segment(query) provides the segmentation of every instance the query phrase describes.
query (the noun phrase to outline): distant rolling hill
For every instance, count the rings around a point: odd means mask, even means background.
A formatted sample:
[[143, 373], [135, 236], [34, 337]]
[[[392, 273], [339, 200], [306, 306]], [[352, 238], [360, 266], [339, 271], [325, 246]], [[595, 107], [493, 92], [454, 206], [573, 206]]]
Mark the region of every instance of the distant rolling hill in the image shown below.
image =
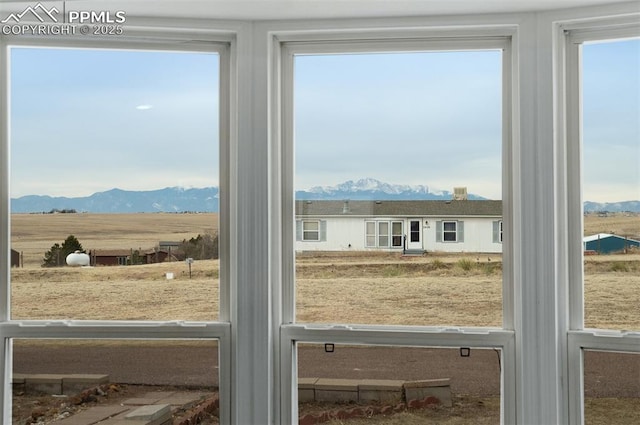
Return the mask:
[[[90, 196], [73, 198], [32, 195], [11, 199], [11, 213], [33, 213], [50, 212], [54, 210], [74, 210], [78, 212], [107, 213], [193, 212], [218, 212], [219, 208], [218, 187], [198, 188], [169, 187], [164, 189], [145, 191], [131, 191], [116, 189], [96, 193]], [[306, 190], [295, 191], [296, 199], [305, 200], [449, 200], [454, 196], [451, 192], [432, 188], [424, 185], [403, 185], [389, 184], [371, 178], [352, 180], [333, 186], [319, 186]], [[620, 212], [627, 211], [640, 213], [640, 201], [627, 201], [616, 203], [603, 203], [585, 202], [585, 212]], [[471, 200], [487, 199], [471, 192], [467, 197]]]
[[217, 212], [219, 208], [218, 189], [214, 187], [205, 188], [187, 189], [176, 187], [172, 187], [157, 190], [145, 191], [131, 191], [116, 189], [95, 193], [91, 196], [71, 198], [33, 195], [17, 198], [11, 200], [11, 213], [26, 213], [49, 212], [53, 210], [68, 210], [72, 209], [78, 212], [108, 213], [187, 212]]
[[587, 201], [584, 204], [584, 212], [631, 212], [640, 213], [640, 201], [629, 201], [610, 203], [599, 203]]

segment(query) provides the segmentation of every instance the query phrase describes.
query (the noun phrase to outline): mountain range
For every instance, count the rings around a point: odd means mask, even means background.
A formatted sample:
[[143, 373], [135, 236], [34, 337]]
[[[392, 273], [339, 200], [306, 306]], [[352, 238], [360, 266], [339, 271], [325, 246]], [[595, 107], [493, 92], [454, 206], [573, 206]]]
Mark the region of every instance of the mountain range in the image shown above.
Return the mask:
[[[163, 189], [144, 191], [129, 191], [116, 188], [84, 197], [54, 197], [43, 195], [30, 195], [11, 199], [11, 213], [37, 213], [67, 210], [74, 210], [78, 212], [103, 213], [195, 212], [218, 212], [219, 206], [218, 187], [193, 188], [169, 187]], [[390, 184], [371, 178], [351, 180], [334, 186], [319, 186], [304, 190], [295, 191], [296, 199], [305, 200], [450, 200], [454, 197], [452, 192], [436, 189], [423, 185], [400, 185]], [[640, 212], [640, 200], [614, 203], [603, 203], [585, 202], [584, 207], [586, 212], [596, 212], [600, 211], [617, 212], [625, 211]], [[467, 194], [470, 200], [486, 199], [475, 194]]]

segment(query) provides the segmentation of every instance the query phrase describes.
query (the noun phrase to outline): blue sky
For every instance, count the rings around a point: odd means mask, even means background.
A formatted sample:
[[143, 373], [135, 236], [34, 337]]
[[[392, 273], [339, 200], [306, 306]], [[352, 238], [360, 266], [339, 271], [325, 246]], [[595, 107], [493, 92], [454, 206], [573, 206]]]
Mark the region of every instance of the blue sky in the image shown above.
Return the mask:
[[299, 56], [295, 61], [296, 153], [298, 185], [303, 187], [341, 183], [346, 180], [370, 176], [389, 183], [421, 185], [452, 191], [454, 186], [467, 186], [470, 192], [497, 199], [501, 199], [501, 51], [484, 51], [308, 56]]
[[[196, 53], [14, 48], [11, 55], [11, 185], [13, 198], [34, 193], [58, 196], [83, 196], [115, 187], [134, 190], [154, 189], [169, 186], [204, 187], [218, 184], [218, 55]], [[467, 186], [470, 192], [491, 198], [500, 199], [501, 111], [501, 53], [496, 51], [459, 52], [300, 56], [295, 63], [296, 186], [301, 189], [319, 185], [333, 185], [347, 180], [371, 177], [390, 183], [427, 185], [437, 189], [451, 190], [455, 186]], [[584, 49], [584, 173], [585, 199], [604, 202], [639, 199], [640, 135], [640, 41], [587, 45]]]
[[219, 58], [216, 54], [57, 49], [16, 48], [11, 53], [11, 158], [12, 196], [43, 194], [59, 196], [83, 196], [115, 187], [134, 190], [162, 188], [167, 186], [204, 187], [218, 184], [218, 104]]
[[583, 169], [584, 199], [599, 198], [611, 201], [620, 200], [640, 200], [640, 40], [610, 42], [583, 45], [583, 72], [583, 155], [584, 165]]

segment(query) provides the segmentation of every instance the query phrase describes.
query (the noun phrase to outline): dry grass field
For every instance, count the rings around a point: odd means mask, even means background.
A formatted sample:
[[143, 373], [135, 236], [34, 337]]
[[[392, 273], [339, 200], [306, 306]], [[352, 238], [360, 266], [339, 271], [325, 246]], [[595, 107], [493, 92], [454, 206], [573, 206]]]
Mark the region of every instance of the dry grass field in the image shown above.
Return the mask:
[[142, 214], [81, 214], [12, 214], [11, 219], [11, 248], [24, 253], [24, 268], [40, 267], [45, 253], [55, 243], [62, 243], [69, 234], [76, 236], [85, 250], [128, 249], [138, 249], [147, 250], [156, 247], [159, 241], [179, 241], [207, 233], [216, 233], [218, 226], [218, 214], [178, 214], [164, 213]]
[[[187, 320], [216, 320], [218, 310], [218, 261], [196, 261], [192, 266], [193, 276], [189, 279], [187, 266], [181, 262], [134, 266], [78, 268], [41, 268], [40, 264], [45, 251], [71, 234], [75, 235], [86, 249], [151, 249], [161, 240], [179, 241], [217, 230], [217, 216], [213, 214], [20, 214], [12, 216], [12, 247], [24, 253], [24, 268], [12, 269], [12, 318], [17, 319]], [[428, 254], [422, 257], [401, 257], [396, 254], [357, 253], [348, 257], [343, 254], [299, 255], [297, 261], [296, 303], [297, 319], [302, 322], [474, 326], [502, 326], [502, 277], [500, 256]], [[586, 256], [585, 273], [585, 308], [586, 326], [619, 329], [640, 329], [640, 254]], [[586, 233], [608, 230], [618, 233], [638, 226], [638, 217], [589, 215], [585, 220]], [[174, 280], [166, 280], [166, 273], [174, 273]]]
[[585, 236], [592, 235], [599, 233], [607, 233], [620, 235], [629, 237], [633, 239], [640, 240], [640, 214], [621, 213], [619, 214], [601, 215], [593, 213], [585, 215], [584, 222], [584, 232]]
[[[191, 278], [183, 261], [148, 265], [74, 268], [44, 268], [40, 266], [45, 252], [55, 243], [60, 243], [71, 233], [77, 237], [85, 249], [153, 249], [160, 240], [179, 241], [217, 230], [217, 216], [213, 214], [54, 214], [50, 215], [12, 215], [12, 247], [24, 253], [24, 267], [11, 269], [12, 319], [184, 320], [216, 320], [219, 309], [218, 261], [195, 261]], [[450, 255], [433, 253], [420, 257], [402, 257], [396, 254], [357, 253], [352, 255], [303, 253], [296, 258], [296, 316], [300, 322], [472, 326], [502, 326], [502, 265], [500, 256]], [[586, 327], [640, 330], [640, 253], [622, 255], [590, 256], [585, 259], [585, 307]], [[347, 422], [351, 424], [428, 424], [499, 423], [499, 398], [470, 399], [447, 411], [427, 410]], [[589, 399], [585, 401], [586, 424], [627, 423], [629, 417], [637, 418], [640, 399]], [[585, 233], [638, 233], [638, 217], [600, 217], [593, 215], [585, 218]], [[173, 273], [175, 279], [166, 279], [166, 273]]]

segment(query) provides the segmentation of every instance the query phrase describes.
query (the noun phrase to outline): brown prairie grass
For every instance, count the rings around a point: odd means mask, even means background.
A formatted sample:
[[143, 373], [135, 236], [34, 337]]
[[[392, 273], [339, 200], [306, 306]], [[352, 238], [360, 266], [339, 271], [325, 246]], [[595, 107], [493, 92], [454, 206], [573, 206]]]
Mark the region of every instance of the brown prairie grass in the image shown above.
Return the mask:
[[604, 216], [593, 213], [584, 215], [584, 232], [585, 236], [601, 233], [607, 233], [626, 236], [640, 241], [640, 214], [625, 213], [611, 214]]
[[433, 406], [421, 409], [412, 409], [389, 415], [375, 415], [370, 417], [345, 420], [338, 420], [328, 421], [329, 425], [413, 425], [435, 424], [450, 425], [465, 425], [470, 424], [487, 425], [500, 424], [500, 397], [475, 397], [462, 395], [454, 397], [452, 407]]
[[[194, 321], [217, 320], [219, 308], [219, 287], [217, 277], [218, 264], [215, 260], [195, 261], [192, 267], [192, 276], [190, 280], [186, 264], [179, 262], [134, 266], [118, 266], [108, 267], [13, 269], [12, 274], [12, 319], [19, 319], [134, 320], [189, 320]], [[165, 273], [174, 273], [174, 279], [168, 280]]]
[[[386, 416], [380, 415], [362, 419], [334, 420], [327, 423], [330, 425], [445, 425], [465, 425], [470, 424], [487, 425], [500, 423], [500, 399], [496, 397], [490, 398], [483, 398], [462, 396], [454, 398], [454, 404], [452, 408], [444, 408], [440, 407], [412, 410]], [[640, 416], [640, 398], [585, 398], [585, 425], [626, 425], [638, 423]]]
[[587, 425], [618, 425], [637, 424], [640, 420], [640, 397], [632, 398], [591, 398], [587, 397], [584, 401], [584, 423]]
[[46, 251], [55, 243], [61, 244], [70, 234], [76, 236], [85, 250], [126, 249], [148, 250], [158, 245], [158, 241], [181, 241], [201, 234], [218, 232], [218, 215], [210, 213], [192, 214], [152, 213], [130, 214], [11, 214], [11, 244], [13, 249], [23, 253], [25, 267], [39, 267]]
[[[192, 268], [193, 276], [189, 279], [187, 266], [180, 262], [138, 266], [46, 269], [39, 267], [44, 253], [54, 243], [60, 243], [70, 234], [75, 235], [86, 249], [110, 249], [151, 248], [161, 240], [179, 240], [217, 231], [217, 214], [17, 214], [12, 216], [12, 247], [25, 253], [25, 268], [11, 269], [12, 317], [16, 319], [187, 320], [217, 320], [219, 307], [218, 261], [196, 261]], [[299, 253], [296, 258], [296, 318], [302, 322], [464, 326], [502, 326], [502, 260], [500, 255], [430, 253], [421, 257], [402, 257], [397, 254], [364, 252], [342, 253]], [[585, 258], [585, 327], [640, 330], [640, 254], [589, 256]], [[589, 217], [585, 217], [585, 227], [608, 226], [618, 233], [623, 229], [636, 226], [638, 217]], [[165, 273], [174, 273], [175, 279], [167, 281]]]

